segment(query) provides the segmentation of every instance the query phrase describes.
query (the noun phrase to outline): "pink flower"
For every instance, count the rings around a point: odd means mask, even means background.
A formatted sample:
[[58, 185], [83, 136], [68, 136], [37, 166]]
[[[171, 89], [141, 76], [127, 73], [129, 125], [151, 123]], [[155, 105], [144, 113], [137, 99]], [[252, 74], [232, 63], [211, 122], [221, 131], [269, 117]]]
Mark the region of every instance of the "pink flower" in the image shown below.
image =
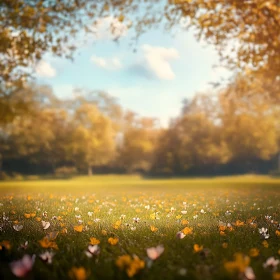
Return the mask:
[[156, 260], [164, 251], [164, 249], [163, 245], [159, 245], [156, 247], [152, 247], [147, 249], [147, 253], [148, 257], [152, 260]]
[[34, 254], [31, 258], [29, 255], [24, 255], [23, 258], [17, 261], [14, 261], [10, 263], [10, 267], [13, 274], [18, 277], [25, 277], [32, 269], [35, 259], [36, 256]]

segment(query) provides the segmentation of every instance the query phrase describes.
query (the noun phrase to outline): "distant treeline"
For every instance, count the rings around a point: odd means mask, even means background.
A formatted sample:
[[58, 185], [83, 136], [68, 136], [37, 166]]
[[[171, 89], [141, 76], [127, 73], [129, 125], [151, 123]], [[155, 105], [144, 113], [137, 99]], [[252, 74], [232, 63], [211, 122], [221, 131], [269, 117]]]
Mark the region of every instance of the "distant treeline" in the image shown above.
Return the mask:
[[279, 105], [261, 82], [238, 75], [225, 87], [201, 94], [197, 94], [193, 99], [184, 101], [177, 118], [170, 120], [169, 128], [162, 128], [157, 119], [142, 117], [133, 112], [124, 110], [117, 101], [106, 93], [96, 91], [76, 90], [74, 99], [60, 100], [53, 93], [51, 87], [32, 84], [9, 93], [6, 98], [0, 98], [0, 153], [2, 178], [9, 174], [62, 174], [66, 175], [91, 173], [132, 173], [139, 172], [153, 176], [169, 176], [233, 174], [248, 173], [268, 173], [278, 168], [280, 133], [280, 114]]

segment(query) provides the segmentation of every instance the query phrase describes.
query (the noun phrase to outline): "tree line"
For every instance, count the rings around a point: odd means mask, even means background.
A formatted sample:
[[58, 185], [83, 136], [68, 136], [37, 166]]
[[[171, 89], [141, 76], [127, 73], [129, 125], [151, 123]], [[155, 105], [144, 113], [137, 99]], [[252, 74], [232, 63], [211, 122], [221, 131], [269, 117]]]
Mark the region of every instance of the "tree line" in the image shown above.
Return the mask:
[[[277, 168], [277, 160], [280, 149], [280, 107], [262, 83], [244, 75], [237, 75], [228, 85], [223, 88], [195, 95], [192, 99], [184, 100], [181, 110], [176, 118], [171, 119], [168, 128], [162, 128], [157, 119], [140, 116], [133, 112], [124, 110], [115, 99], [107, 93], [98, 91], [77, 90], [73, 99], [61, 100], [56, 97], [50, 87], [32, 84], [24, 88], [17, 94], [7, 97], [6, 110], [1, 118], [0, 149], [2, 171], [32, 174], [37, 173], [44, 174], [60, 172], [89, 173], [112, 172], [127, 173], [140, 172], [153, 175], [203, 175], [254, 172], [266, 173]], [[18, 108], [15, 113], [12, 108]]]

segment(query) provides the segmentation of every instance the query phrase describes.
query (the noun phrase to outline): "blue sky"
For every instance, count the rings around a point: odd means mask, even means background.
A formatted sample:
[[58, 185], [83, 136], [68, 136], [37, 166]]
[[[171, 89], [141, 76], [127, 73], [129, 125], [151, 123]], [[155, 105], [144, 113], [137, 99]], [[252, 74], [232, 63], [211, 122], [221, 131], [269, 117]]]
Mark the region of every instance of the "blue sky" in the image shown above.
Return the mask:
[[118, 43], [112, 42], [112, 36], [108, 30], [109, 22], [115, 19], [107, 18], [99, 22], [96, 37], [87, 36], [87, 43], [81, 43], [73, 62], [63, 59], [55, 58], [48, 55], [37, 65], [36, 70], [39, 82], [51, 85], [58, 96], [63, 98], [71, 96], [75, 87], [93, 90], [103, 90], [116, 97], [124, 108], [133, 110], [141, 115], [159, 118], [163, 126], [167, 125], [170, 118], [178, 115], [181, 108], [181, 102], [183, 98], [191, 98], [197, 92], [203, 91], [210, 87], [208, 82], [214, 82], [230, 76], [229, 72], [223, 68], [212, 68], [219, 63], [219, 58], [214, 48], [202, 42], [198, 43], [191, 32], [178, 30], [174, 36], [163, 30], [152, 30], [141, 36], [136, 45], [137, 52], [133, 51], [134, 47], [130, 46], [132, 33], [119, 23], [119, 30], [120, 39]]

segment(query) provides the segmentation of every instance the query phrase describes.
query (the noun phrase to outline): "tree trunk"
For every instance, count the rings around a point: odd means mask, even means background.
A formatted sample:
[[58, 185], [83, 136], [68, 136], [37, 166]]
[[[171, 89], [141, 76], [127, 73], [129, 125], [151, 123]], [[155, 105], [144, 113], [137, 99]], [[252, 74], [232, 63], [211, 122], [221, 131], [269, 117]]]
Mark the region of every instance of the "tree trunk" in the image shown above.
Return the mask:
[[88, 176], [92, 176], [92, 168], [89, 164], [88, 169]]
[[280, 173], [280, 153], [279, 151], [278, 158], [278, 170]]

